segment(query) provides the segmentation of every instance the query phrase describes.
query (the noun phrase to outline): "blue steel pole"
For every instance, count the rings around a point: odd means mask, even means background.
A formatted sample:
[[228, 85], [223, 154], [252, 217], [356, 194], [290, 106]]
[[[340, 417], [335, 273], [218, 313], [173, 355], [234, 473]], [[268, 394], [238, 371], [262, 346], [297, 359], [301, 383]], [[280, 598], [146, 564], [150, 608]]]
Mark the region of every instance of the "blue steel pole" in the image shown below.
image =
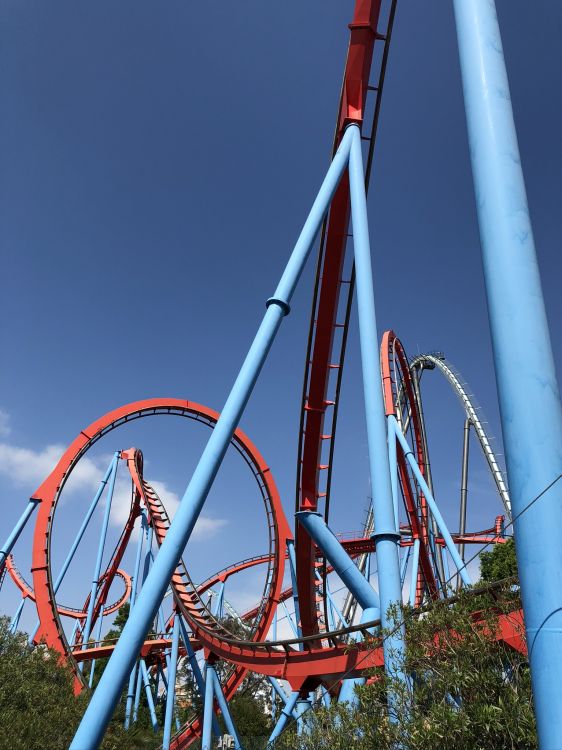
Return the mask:
[[[562, 412], [524, 182], [498, 21], [493, 0], [455, 0], [454, 5], [473, 175], [479, 223], [488, 308], [508, 477], [513, 512], [516, 548], [529, 653], [539, 744], [543, 749], [560, 747], [562, 732], [562, 548], [555, 530], [562, 528], [562, 480], [553, 485], [562, 472]], [[542, 492], [539, 502], [529, 503]]]
[[284, 707], [282, 708], [280, 716], [269, 738], [267, 747], [271, 746], [283, 731], [289, 719], [293, 718], [293, 712], [299, 697], [299, 692], [294, 690], [289, 697]]
[[414, 539], [413, 550], [412, 564], [411, 581], [409, 595], [409, 603], [413, 608], [415, 605], [415, 600], [419, 568], [420, 538]]
[[[347, 130], [353, 133], [349, 163], [349, 175], [353, 234], [360, 344], [371, 485], [373, 498], [374, 522], [373, 537], [376, 547], [382, 625], [393, 633], [384, 639], [383, 648], [385, 668], [390, 675], [401, 677], [405, 649], [404, 630], [401, 614], [401, 592], [398, 547], [400, 536], [396, 526], [388, 453], [387, 428], [382, 391], [382, 384], [377, 344], [379, 340], [377, 330], [363, 165], [362, 161], [360, 129], [352, 124]], [[398, 620], [389, 620], [390, 607], [396, 607]], [[393, 696], [389, 695], [390, 706], [393, 706]]]
[[141, 665], [139, 660], [137, 677], [136, 680], [136, 685], [134, 702], [133, 711], [133, 723], [137, 723], [138, 714], [138, 710], [140, 702], [141, 691], [142, 683], [142, 670]]
[[305, 716], [310, 708], [310, 701], [305, 698], [300, 698], [297, 702], [295, 711], [297, 719], [297, 735], [303, 735], [307, 730]]
[[216, 697], [225, 722], [228, 733], [234, 738], [234, 744], [235, 750], [243, 750], [242, 745], [232, 718], [227, 702], [225, 698], [215, 670], [211, 665], [211, 671], [209, 675], [209, 666], [207, 670], [207, 679], [211, 679]]
[[[72, 561], [78, 547], [88, 526], [106, 485], [112, 472], [114, 459], [112, 459], [101, 482], [77, 534], [58, 575], [53, 587], [54, 593], [56, 594]], [[30, 637], [30, 641], [35, 637], [40, 624], [37, 619], [34, 631]]]
[[[362, 574], [327, 525], [320, 513], [309, 511], [301, 511], [295, 514], [298, 520], [323, 553], [338, 575], [363, 609], [361, 622], [366, 622], [377, 619], [380, 614], [379, 599], [375, 591], [367, 580]], [[355, 686], [365, 682], [364, 678], [349, 678], [343, 681], [339, 701], [352, 704], [356, 703]], [[359, 638], [361, 634], [356, 634], [355, 639]]]
[[[104, 609], [104, 605], [101, 605], [99, 616], [98, 629], [96, 638], [97, 642], [101, 642], [101, 634], [102, 630]], [[95, 671], [96, 659], [93, 659], [91, 665], [89, 679], [89, 687], [91, 690], [93, 683]]]
[[91, 592], [86, 621], [83, 634], [83, 649], [87, 648], [87, 644], [90, 634], [101, 568], [110, 515], [112, 501], [116, 478], [120, 453], [118, 450], [114, 455], [112, 470], [110, 475], [108, 492], [97, 556], [93, 575]]
[[[144, 530], [146, 523], [145, 511], [143, 510], [141, 514], [140, 531], [136, 554], [133, 578], [131, 587], [130, 604], [130, 608], [129, 615], [135, 604], [138, 582], [144, 537]], [[129, 727], [134, 697], [134, 691], [137, 666], [135, 661], [130, 672], [127, 693], [124, 726], [126, 730]]]
[[142, 677], [150, 715], [153, 729], [156, 733], [158, 730], [158, 725], [152, 693], [148, 671], [145, 660], [141, 658], [140, 663]]
[[[181, 636], [185, 646], [189, 663], [197, 685], [201, 699], [204, 700], [206, 685], [198, 663], [184, 623], [179, 613], [176, 614], [179, 618]], [[220, 737], [220, 728], [215, 714], [213, 713], [212, 721], [213, 723], [213, 732], [216, 737]]]
[[400, 574], [401, 586], [403, 590], [403, 588], [408, 564], [411, 550], [410, 546], [404, 548], [403, 555], [400, 568]]
[[197, 520], [256, 382], [284, 316], [290, 311], [290, 302], [323, 219], [347, 163], [353, 133], [350, 129], [344, 136], [303, 228], [273, 297], [267, 301], [267, 310], [233, 387], [209, 439], [139, 597], [138, 604], [128, 620], [71, 744], [71, 750], [88, 750], [98, 746], [118, 700], [125, 679], [140, 648], [154, 615]]
[[22, 599], [10, 623], [9, 628], [9, 632], [13, 634], [16, 632], [18, 627], [20, 618], [23, 610], [26, 599], [26, 597], [22, 597]]
[[177, 612], [174, 619], [172, 634], [172, 644], [167, 683], [167, 689], [165, 715], [162, 750], [169, 750], [175, 697], [176, 672], [179, 646], [179, 616]]
[[[464, 563], [456, 547], [448, 529], [424, 477], [415, 458], [407, 440], [394, 416], [390, 415], [388, 418], [389, 422], [393, 425], [396, 436], [403, 450], [404, 454], [425, 497], [430, 510], [444, 539], [447, 548], [463, 582], [467, 586], [471, 586], [471, 579]], [[438, 549], [435, 554], [440, 554]]]
[[[379, 599], [374, 589], [359, 570], [333, 533], [326, 524], [321, 514], [314, 511], [300, 511], [295, 514], [296, 518], [324, 554], [334, 570], [356, 599], [362, 609], [370, 609], [379, 610]], [[371, 619], [376, 619], [376, 615]]]
[[399, 531], [399, 517], [398, 494], [398, 476], [397, 455], [396, 440], [394, 434], [387, 434], [388, 448], [389, 464], [391, 483], [391, 487], [393, 503], [395, 523], [395, 528], [398, 533]]
[[[293, 597], [296, 627], [295, 634], [297, 638], [302, 637], [301, 621], [300, 616], [300, 609], [296, 573], [296, 559], [294, 541], [293, 539], [287, 539], [286, 543], [287, 547]], [[303, 644], [298, 645], [299, 650], [303, 650]]]
[[1, 571], [7, 558], [33, 512], [41, 501], [34, 499], [30, 499], [27, 505], [16, 525], [0, 549], [0, 571]]
[[212, 734], [212, 718], [214, 715], [214, 686], [212, 676], [208, 671], [212, 668], [208, 664], [205, 675], [204, 709], [203, 714], [202, 745], [202, 750], [211, 750]]
[[[294, 634], [295, 638], [299, 638], [303, 634], [299, 634], [299, 630], [289, 612], [285, 602], [281, 600], [281, 604], [284, 610], [286, 618]], [[295, 611], [295, 619], [297, 613]]]

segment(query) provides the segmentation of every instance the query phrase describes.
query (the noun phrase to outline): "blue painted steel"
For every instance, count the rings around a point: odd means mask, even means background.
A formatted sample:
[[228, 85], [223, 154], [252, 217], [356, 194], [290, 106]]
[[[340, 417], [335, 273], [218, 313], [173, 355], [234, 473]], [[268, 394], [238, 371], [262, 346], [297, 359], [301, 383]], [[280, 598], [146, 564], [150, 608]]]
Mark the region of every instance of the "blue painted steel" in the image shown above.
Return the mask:
[[10, 622], [9, 628], [9, 632], [13, 634], [16, 632], [18, 627], [20, 618], [23, 610], [26, 599], [26, 597], [22, 597], [21, 601], [13, 617]]
[[444, 596], [447, 596], [447, 588], [452, 588], [447, 552], [442, 546], [440, 551], [442, 558], [444, 574], [445, 578], [444, 587]]
[[274, 693], [276, 693], [281, 699], [284, 705], [286, 704], [290, 696], [289, 697], [285, 691], [279, 683], [277, 679], [271, 676], [266, 676], [271, 685]]
[[[103, 621], [104, 610], [104, 606], [102, 603], [100, 610], [98, 624], [98, 629], [96, 639], [97, 643], [101, 641], [101, 636]], [[91, 663], [89, 679], [89, 687], [91, 690], [93, 683], [95, 671], [96, 659], [93, 659]]]
[[116, 478], [120, 452], [118, 451], [114, 455], [110, 477], [105, 510], [94, 571], [87, 615], [83, 633], [83, 642], [82, 649], [87, 648], [87, 642], [90, 635], [93, 615], [95, 606], [104, 550], [107, 533]]
[[212, 734], [212, 718], [214, 714], [214, 686], [212, 676], [209, 672], [211, 668], [209, 664], [207, 667], [205, 677], [204, 707], [203, 714], [202, 745], [202, 750], [211, 750]]
[[346, 165], [353, 134], [351, 130], [343, 138], [307, 219], [274, 295], [268, 301], [265, 315], [219, 418], [205, 448], [148, 577], [139, 596], [138, 604], [126, 623], [122, 637], [117, 644], [71, 744], [71, 750], [91, 750], [99, 745], [119, 697], [124, 681], [132, 666], [179, 559], [194, 527], [267, 356], [284, 316], [288, 313], [291, 299], [323, 219]]
[[299, 631], [289, 612], [285, 602], [281, 600], [281, 604], [284, 610], [287, 619], [295, 637], [295, 638], [299, 638]]
[[401, 588], [403, 589], [408, 564], [411, 550], [411, 547], [408, 546], [403, 549], [403, 553], [401, 562], [400, 571]]
[[411, 468], [440, 531], [450, 555], [458, 570], [464, 585], [471, 586], [471, 578], [451, 536], [449, 531], [417, 462], [406, 438], [402, 433], [397, 421], [393, 415], [388, 416], [389, 421], [394, 427], [395, 433], [402, 448], [405, 456]]
[[169, 662], [164, 726], [162, 750], [169, 750], [171, 735], [171, 731], [174, 708], [175, 696], [176, 673], [179, 645], [179, 615], [176, 613], [174, 620], [172, 632], [172, 641], [171, 654]]
[[138, 710], [140, 702], [141, 691], [142, 683], [142, 670], [139, 659], [137, 676], [136, 683], [134, 704], [133, 709], [133, 723], [136, 723], [138, 718]]
[[[499, 27], [493, 0], [455, 0], [454, 4], [472, 167], [478, 213], [488, 307], [508, 477], [515, 528], [515, 540], [529, 650], [534, 700], [540, 748], [560, 747], [562, 732], [562, 550], [556, 530], [562, 529], [562, 480], [549, 487], [562, 474], [562, 412], [522, 170]], [[545, 492], [535, 504], [529, 505], [541, 492]]]
[[[355, 691], [355, 686], [360, 686], [365, 684], [366, 678], [360, 677], [344, 679], [338, 697], [338, 702], [343, 703], [345, 702], [353, 706], [357, 705], [358, 701]], [[380, 612], [378, 609], [368, 608], [361, 613], [360, 623], [365, 623], [380, 618]], [[360, 632], [352, 634], [351, 638], [355, 641], [361, 640], [363, 636]], [[370, 628], [369, 632], [373, 633], [374, 629]]]
[[[374, 526], [373, 537], [376, 547], [381, 615], [382, 626], [390, 631], [383, 643], [385, 668], [389, 674], [401, 678], [405, 647], [404, 627], [401, 621], [401, 593], [398, 549], [399, 537], [396, 527], [388, 453], [387, 430], [377, 343], [379, 339], [377, 330], [363, 165], [362, 161], [360, 129], [352, 124], [347, 131], [353, 133], [349, 162], [349, 173], [359, 329], [371, 486], [374, 514]], [[397, 619], [389, 620], [389, 609], [397, 606]], [[389, 701], [392, 706], [393, 696], [389, 694]]]
[[[189, 663], [196, 682], [201, 699], [204, 700], [206, 689], [205, 681], [198, 663], [186, 628], [182, 618], [178, 613], [180, 627], [181, 637], [184, 643]], [[218, 721], [214, 713], [212, 719], [213, 725], [213, 732], [216, 737], [220, 737], [220, 731]]]
[[390, 477], [394, 512], [395, 526], [396, 531], [399, 532], [399, 508], [398, 475], [397, 454], [396, 441], [395, 436], [391, 433], [391, 429], [389, 426], [387, 435]]
[[[140, 530], [135, 561], [133, 578], [131, 584], [130, 607], [130, 613], [135, 605], [138, 582], [144, 537], [144, 530], [146, 523], [146, 513], [143, 509], [140, 519]], [[128, 684], [124, 724], [125, 730], [129, 727], [133, 703], [135, 680], [137, 666], [136, 661], [131, 670]]]
[[[298, 520], [323, 553], [338, 575], [363, 609], [361, 622], [366, 622], [380, 618], [379, 599], [374, 590], [326, 524], [320, 513], [309, 511], [301, 511], [295, 514]], [[343, 681], [339, 700], [354, 703], [356, 698], [354, 691], [355, 684], [364, 684], [364, 678], [351, 678]], [[354, 640], [361, 638], [361, 634], [354, 634]]]
[[214, 611], [214, 616], [222, 619], [223, 615], [224, 593], [225, 583], [224, 581], [220, 581], [219, 591], [216, 597], [216, 601]]
[[30, 499], [23, 513], [10, 534], [0, 549], [0, 571], [1, 571], [7, 558], [33, 512], [37, 507], [40, 501], [35, 499]]
[[154, 702], [150, 683], [150, 679], [147, 667], [144, 659], [140, 659], [140, 665], [143, 681], [143, 685], [145, 690], [152, 726], [154, 731], [158, 732], [158, 723], [156, 715]]
[[[113, 467], [113, 458], [110, 463], [87, 512], [59, 573], [53, 587], [54, 593], [56, 594], [60, 586], [69, 567], [96, 508], [111, 474]], [[40, 624], [38, 619], [29, 640], [34, 639]]]
[[311, 707], [310, 701], [305, 698], [300, 698], [297, 700], [295, 712], [297, 719], [297, 735], [301, 735], [307, 732], [307, 728], [306, 719], [304, 718]]
[[414, 607], [416, 594], [417, 582], [419, 568], [420, 538], [415, 538], [413, 546], [412, 566], [411, 577], [411, 581], [409, 595], [409, 602], [410, 606]]
[[[296, 573], [296, 561], [294, 541], [293, 539], [287, 539], [286, 543], [287, 547], [293, 597], [295, 617], [296, 629], [294, 627], [293, 629], [297, 638], [302, 637], [300, 610]], [[303, 645], [299, 643], [298, 647], [299, 651], [303, 649]], [[285, 606], [285, 610], [288, 616], [287, 608]]]
[[289, 697], [286, 704], [282, 709], [278, 720], [268, 740], [268, 747], [270, 747], [283, 731], [287, 723], [293, 716], [293, 712], [299, 697], [299, 692], [294, 690]]
[[209, 666], [207, 669], [207, 679], [212, 681], [215, 695], [217, 699], [228, 733], [233, 737], [235, 750], [243, 750], [242, 746], [226, 700], [225, 700], [223, 692], [214, 667], [210, 667], [211, 671], [209, 675]]
[[294, 516], [318, 546], [343, 582], [356, 599], [363, 609], [371, 608], [379, 610], [379, 599], [375, 591], [361, 573], [353, 561], [344, 549], [341, 544], [326, 524], [321, 514], [313, 511], [299, 511]]

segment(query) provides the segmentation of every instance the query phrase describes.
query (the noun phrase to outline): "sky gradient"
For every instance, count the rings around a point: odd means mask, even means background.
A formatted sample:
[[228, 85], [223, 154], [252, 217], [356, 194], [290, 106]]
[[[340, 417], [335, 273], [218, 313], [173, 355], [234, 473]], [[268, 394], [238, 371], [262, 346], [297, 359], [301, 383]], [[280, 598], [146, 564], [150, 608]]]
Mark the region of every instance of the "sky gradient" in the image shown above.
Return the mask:
[[[0, 236], [4, 271], [0, 310], [2, 365], [0, 372], [0, 489], [3, 537], [18, 517], [28, 497], [79, 430], [110, 409], [136, 399], [162, 395], [187, 398], [220, 410], [328, 165], [353, 3], [330, 0], [267, 6], [248, 0], [241, 5], [135, 1], [82, 3], [0, 0]], [[460, 369], [488, 415], [492, 434], [500, 432], [451, 2], [425, 3], [399, 3], [386, 80], [372, 180], [368, 199], [379, 334], [393, 327], [410, 354], [439, 348]], [[524, 0], [497, 0], [522, 158], [558, 373], [562, 368], [560, 270], [560, 199], [562, 195], [561, 3], [536, 0], [531, 11]], [[241, 424], [273, 469], [288, 515], [293, 509], [299, 410], [314, 265], [311, 261]], [[135, 443], [144, 451], [151, 474], [172, 505], [183, 492], [206, 436], [157, 420], [98, 445], [57, 518], [56, 533], [62, 554], [112, 452]], [[263, 551], [263, 520], [256, 505], [241, 469], [232, 458], [204, 512], [208, 527], [193, 544], [193, 559], [201, 578], [237, 559]], [[332, 500], [334, 530], [359, 529], [369, 493], [356, 321], [354, 313], [342, 394]], [[452, 528], [456, 526], [463, 414], [438, 374], [424, 375], [424, 399], [437, 497]], [[501, 509], [482, 464], [475, 455], [473, 504], [468, 516], [474, 528], [490, 525]], [[15, 550], [23, 571], [29, 564], [29, 532]], [[12, 612], [16, 597], [0, 601], [0, 610]], [[81, 582], [78, 571], [68, 585], [68, 597]]]

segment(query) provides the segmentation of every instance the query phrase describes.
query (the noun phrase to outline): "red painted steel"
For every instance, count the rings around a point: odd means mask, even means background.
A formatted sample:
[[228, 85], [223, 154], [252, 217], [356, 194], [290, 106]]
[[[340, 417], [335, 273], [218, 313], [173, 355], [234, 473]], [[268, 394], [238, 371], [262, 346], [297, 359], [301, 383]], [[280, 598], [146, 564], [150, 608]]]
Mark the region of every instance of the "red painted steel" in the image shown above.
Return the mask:
[[[333, 361], [334, 333], [338, 325], [337, 318], [350, 214], [349, 184], [345, 174], [334, 196], [327, 221], [323, 254], [318, 267], [318, 304], [311, 321], [311, 357], [305, 373], [305, 392], [303, 406], [301, 448], [298, 470], [299, 496], [297, 500], [297, 510], [316, 510], [320, 495], [319, 476], [322, 450], [326, 409], [338, 406], [327, 399], [327, 391], [332, 365], [341, 366]], [[340, 143], [346, 125], [353, 122], [362, 127], [374, 47], [382, 0], [356, 0], [354, 15], [350, 27], [350, 40], [344, 75], [334, 146], [334, 151]], [[302, 631], [305, 635], [318, 632], [318, 619], [313, 542], [303, 528], [297, 527], [295, 531], [297, 582]]]

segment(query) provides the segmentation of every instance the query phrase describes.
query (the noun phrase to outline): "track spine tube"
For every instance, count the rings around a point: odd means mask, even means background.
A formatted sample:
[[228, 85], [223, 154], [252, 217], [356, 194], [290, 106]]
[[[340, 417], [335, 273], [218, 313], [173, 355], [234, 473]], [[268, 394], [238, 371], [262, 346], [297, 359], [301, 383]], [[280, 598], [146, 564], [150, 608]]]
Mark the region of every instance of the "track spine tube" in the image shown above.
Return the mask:
[[562, 548], [557, 531], [562, 528], [562, 481], [557, 481], [562, 471], [562, 411], [516, 133], [503, 50], [494, 0], [454, 0], [454, 6], [474, 185], [476, 197], [496, 379], [515, 532], [515, 540], [528, 645], [539, 745], [542, 750], [560, 747], [562, 735], [562, 692], [559, 685], [562, 674]]

